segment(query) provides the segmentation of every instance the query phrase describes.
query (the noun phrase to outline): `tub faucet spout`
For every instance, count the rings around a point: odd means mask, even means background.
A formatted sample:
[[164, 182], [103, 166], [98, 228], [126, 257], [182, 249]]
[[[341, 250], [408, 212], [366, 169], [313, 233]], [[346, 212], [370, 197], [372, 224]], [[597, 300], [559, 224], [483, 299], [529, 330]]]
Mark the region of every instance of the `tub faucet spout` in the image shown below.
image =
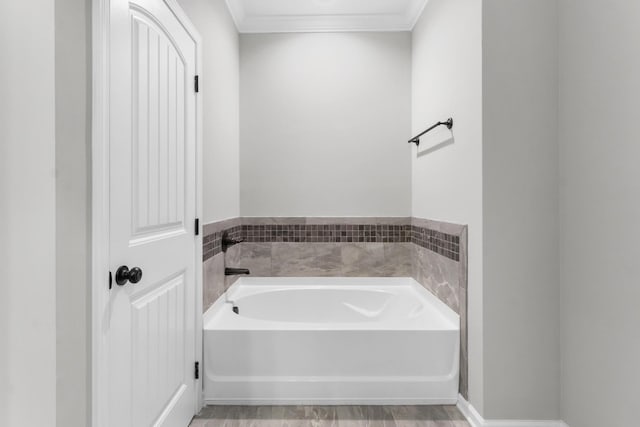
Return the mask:
[[242, 275], [248, 275], [250, 274], [250, 270], [245, 268], [225, 268], [225, 276]]

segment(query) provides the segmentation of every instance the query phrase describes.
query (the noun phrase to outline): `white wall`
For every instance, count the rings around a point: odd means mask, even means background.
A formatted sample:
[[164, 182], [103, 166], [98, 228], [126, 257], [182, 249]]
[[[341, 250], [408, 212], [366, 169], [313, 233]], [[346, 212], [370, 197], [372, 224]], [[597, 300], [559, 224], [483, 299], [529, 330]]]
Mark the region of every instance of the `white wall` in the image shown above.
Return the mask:
[[35, 0], [30, 2], [0, 1], [0, 55], [2, 62], [0, 69], [0, 260], [0, 275], [2, 282], [0, 289], [0, 401], [0, 425], [7, 426], [33, 425], [54, 426], [56, 418], [56, 321], [55, 304], [56, 294], [55, 271], [55, 92], [54, 69], [54, 3], [47, 0]]
[[562, 417], [572, 427], [622, 427], [638, 425], [637, 415], [640, 349], [640, 286], [638, 282], [640, 196], [639, 162], [640, 156], [640, 44], [640, 2], [624, 0], [559, 0], [560, 42], [560, 184], [562, 287]]
[[241, 212], [243, 216], [408, 216], [410, 212], [410, 159], [406, 141], [410, 136], [410, 33], [300, 33], [296, 34], [241, 35]]
[[90, 88], [91, 80], [90, 59], [91, 9], [90, 0], [55, 0], [56, 36], [56, 203], [56, 283], [57, 291], [56, 304], [57, 358], [57, 426], [82, 427], [90, 425], [90, 362], [91, 354], [89, 334], [91, 325], [90, 308], [90, 268], [91, 264], [90, 231], [90, 164], [91, 160], [90, 143]]
[[203, 224], [239, 216], [239, 176], [240, 172], [239, 159], [239, 44], [237, 32], [224, 0], [179, 0], [180, 4], [202, 37], [203, 74], [200, 78], [200, 89], [203, 99], [203, 175], [204, 213]]
[[420, 149], [412, 148], [412, 212], [413, 216], [469, 225], [469, 282], [468, 286], [469, 314], [469, 399], [478, 410], [483, 408], [482, 291], [482, 60], [482, 14], [481, 3], [476, 0], [430, 0], [413, 32], [413, 98], [412, 125], [414, 133], [420, 132], [435, 122], [450, 117], [454, 118], [453, 141], [448, 138], [452, 134], [444, 128], [422, 139]]
[[559, 419], [560, 344], [559, 340], [558, 225], [557, 101], [558, 97], [557, 0], [483, 0], [483, 271], [484, 417], [488, 419]]

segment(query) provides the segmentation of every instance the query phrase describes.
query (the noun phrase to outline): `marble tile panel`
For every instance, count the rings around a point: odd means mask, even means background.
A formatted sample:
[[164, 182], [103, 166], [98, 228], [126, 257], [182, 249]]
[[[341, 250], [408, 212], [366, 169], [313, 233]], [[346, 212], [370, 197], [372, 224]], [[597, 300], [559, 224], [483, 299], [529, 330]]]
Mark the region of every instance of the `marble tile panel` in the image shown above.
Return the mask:
[[321, 277], [334, 276], [338, 276], [342, 273], [341, 251], [339, 243], [315, 243], [311, 244], [301, 243], [272, 243], [272, 270], [273, 276], [292, 277], [310, 277], [317, 276]]
[[412, 264], [413, 243], [384, 243], [384, 254], [385, 258], [383, 276], [386, 277], [412, 277]]
[[269, 277], [273, 275], [272, 268], [272, 243], [243, 243], [238, 246], [241, 248], [241, 258], [240, 263], [242, 268], [249, 268], [252, 276], [261, 277]]
[[342, 269], [342, 274], [347, 277], [380, 276], [384, 266], [385, 261], [384, 254], [384, 243], [345, 243], [340, 246]]
[[[231, 246], [227, 249], [226, 253], [223, 253], [224, 257], [224, 267], [237, 268], [247, 268], [243, 259], [242, 254], [241, 244], [238, 244]], [[229, 276], [223, 275], [224, 284], [224, 288], [223, 293], [236, 281], [242, 276], [237, 275]]]
[[444, 302], [458, 314], [460, 309], [459, 298], [459, 263], [414, 244], [414, 278], [422, 285]]
[[225, 292], [224, 259], [224, 254], [220, 253], [208, 259], [203, 266], [203, 313]]
[[234, 267], [245, 268], [241, 264], [243, 260], [242, 245], [244, 244], [236, 244], [227, 248], [225, 255], [225, 263], [226, 267]]
[[350, 243], [342, 245], [342, 271], [344, 276], [351, 277], [411, 277], [411, 244], [407, 243]]

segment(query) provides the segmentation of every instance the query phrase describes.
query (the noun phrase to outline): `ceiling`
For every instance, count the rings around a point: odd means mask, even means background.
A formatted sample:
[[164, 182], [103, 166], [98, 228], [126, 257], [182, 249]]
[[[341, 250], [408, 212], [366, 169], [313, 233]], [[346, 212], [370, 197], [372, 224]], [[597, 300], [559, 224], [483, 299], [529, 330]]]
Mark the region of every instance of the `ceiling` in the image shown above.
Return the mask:
[[239, 32], [244, 33], [305, 32], [352, 31], [411, 31], [428, 0], [226, 0]]

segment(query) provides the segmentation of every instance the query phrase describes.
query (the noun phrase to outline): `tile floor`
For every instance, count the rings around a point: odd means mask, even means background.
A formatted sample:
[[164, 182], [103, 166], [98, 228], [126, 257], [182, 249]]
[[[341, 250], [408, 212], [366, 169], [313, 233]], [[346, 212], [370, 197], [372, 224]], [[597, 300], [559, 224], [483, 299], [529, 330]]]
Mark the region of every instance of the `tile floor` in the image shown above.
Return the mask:
[[361, 406], [206, 406], [201, 412], [191, 423], [189, 427], [350, 427], [471, 427], [455, 406]]

